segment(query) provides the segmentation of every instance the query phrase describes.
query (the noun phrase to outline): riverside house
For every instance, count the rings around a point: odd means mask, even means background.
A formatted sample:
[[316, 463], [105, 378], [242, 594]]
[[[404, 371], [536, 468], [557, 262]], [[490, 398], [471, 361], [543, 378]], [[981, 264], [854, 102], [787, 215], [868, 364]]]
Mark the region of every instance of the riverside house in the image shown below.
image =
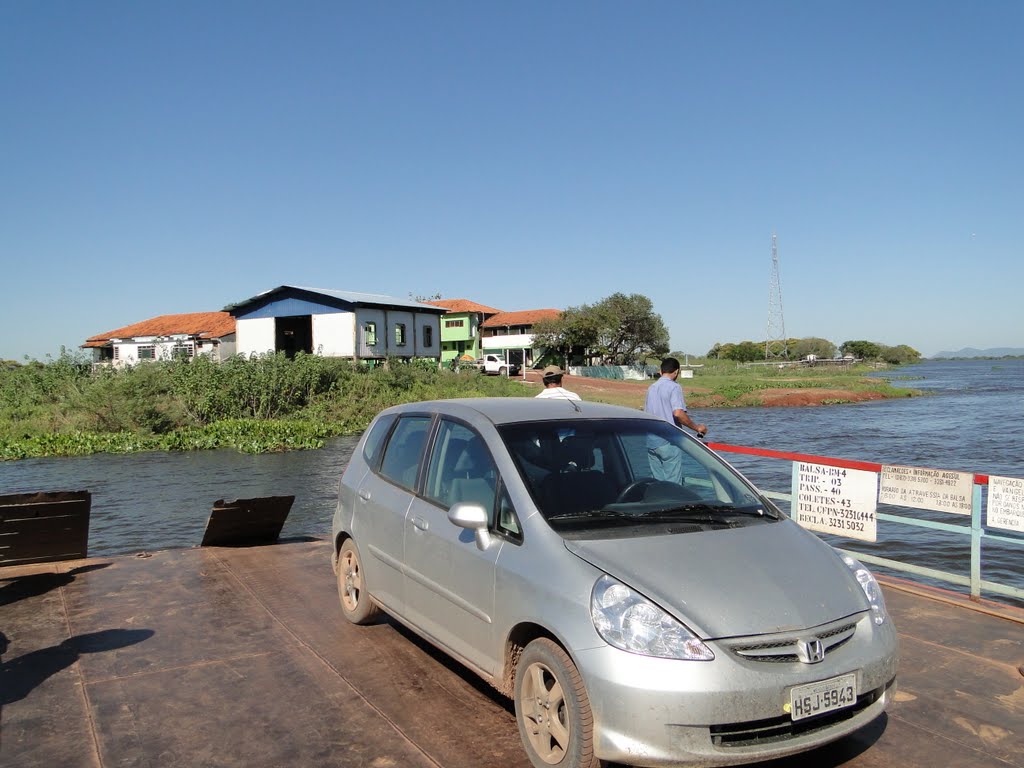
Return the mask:
[[94, 362], [119, 367], [146, 361], [205, 355], [217, 361], [225, 359], [235, 353], [236, 321], [225, 311], [191, 313], [163, 315], [89, 337], [81, 347], [92, 351]]
[[244, 355], [284, 352], [289, 358], [300, 352], [330, 357], [376, 361], [392, 358], [440, 358], [440, 317], [446, 309], [413, 300], [383, 295], [282, 285], [226, 307], [225, 311], [235, 319], [237, 334], [236, 351]]
[[500, 310], [480, 304], [467, 299], [439, 299], [426, 301], [426, 303], [445, 309], [446, 313], [441, 319], [441, 363], [447, 365], [453, 360], [467, 357], [473, 359], [482, 357], [481, 332], [481, 325], [493, 315], [500, 314]]
[[548, 350], [534, 347], [533, 324], [542, 319], [556, 319], [562, 314], [558, 309], [534, 309], [496, 314], [486, 319], [481, 326], [483, 352], [503, 355], [507, 361], [519, 364], [523, 369], [536, 366], [543, 358]]

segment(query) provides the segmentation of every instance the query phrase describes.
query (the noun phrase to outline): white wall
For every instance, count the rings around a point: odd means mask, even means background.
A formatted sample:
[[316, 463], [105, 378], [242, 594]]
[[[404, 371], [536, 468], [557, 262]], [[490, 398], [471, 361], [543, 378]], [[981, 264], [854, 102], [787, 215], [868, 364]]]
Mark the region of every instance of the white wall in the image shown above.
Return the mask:
[[533, 334], [513, 334], [511, 335], [491, 336], [482, 338], [482, 347], [486, 350], [499, 350], [509, 348], [531, 348], [533, 345]]
[[253, 318], [251, 319], [237, 319], [236, 324], [236, 344], [237, 353], [247, 356], [254, 354], [260, 354], [273, 353], [275, 346], [275, 318]]
[[319, 314], [312, 315], [312, 348], [314, 353], [327, 357], [352, 357], [355, 353], [355, 314], [350, 312]]

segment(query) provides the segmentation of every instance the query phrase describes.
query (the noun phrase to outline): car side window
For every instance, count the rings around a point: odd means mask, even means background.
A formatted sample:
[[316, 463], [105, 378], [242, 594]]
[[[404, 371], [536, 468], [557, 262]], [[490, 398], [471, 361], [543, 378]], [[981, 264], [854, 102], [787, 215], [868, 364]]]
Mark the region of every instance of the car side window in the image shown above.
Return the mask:
[[368, 466], [375, 468], [380, 456], [380, 452], [383, 442], [395, 419], [395, 416], [386, 416], [379, 419], [372, 425], [363, 445], [363, 456]]
[[431, 423], [431, 416], [407, 416], [399, 419], [385, 449], [380, 469], [381, 475], [398, 484], [411, 490], [415, 490], [420, 461]]
[[442, 419], [439, 426], [427, 472], [424, 496], [447, 508], [458, 502], [470, 501], [482, 504], [491, 514], [494, 510], [497, 480], [496, 467], [482, 437], [466, 425]]
[[513, 540], [522, 541], [522, 531], [516, 513], [506, 489], [503, 486], [499, 495], [497, 523], [496, 528], [500, 531], [505, 533]]

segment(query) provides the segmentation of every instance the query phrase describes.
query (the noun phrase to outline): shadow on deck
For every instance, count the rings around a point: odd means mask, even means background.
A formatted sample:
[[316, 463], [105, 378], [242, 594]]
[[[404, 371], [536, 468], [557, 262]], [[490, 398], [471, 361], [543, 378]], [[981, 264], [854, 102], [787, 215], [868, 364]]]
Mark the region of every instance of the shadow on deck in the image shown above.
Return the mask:
[[[0, 766], [234, 766], [253, 768], [285, 765], [366, 767], [528, 768], [509, 701], [444, 656], [388, 622], [358, 629], [340, 616], [327, 541], [316, 540], [242, 549], [201, 548], [163, 551], [146, 557], [122, 557], [4, 568], [0, 573]], [[885, 580], [886, 597], [902, 639], [898, 694], [887, 715], [855, 735], [804, 756], [764, 764], [775, 768], [849, 766], [1024, 766], [1024, 612], [988, 604], [978, 606], [903, 582]]]

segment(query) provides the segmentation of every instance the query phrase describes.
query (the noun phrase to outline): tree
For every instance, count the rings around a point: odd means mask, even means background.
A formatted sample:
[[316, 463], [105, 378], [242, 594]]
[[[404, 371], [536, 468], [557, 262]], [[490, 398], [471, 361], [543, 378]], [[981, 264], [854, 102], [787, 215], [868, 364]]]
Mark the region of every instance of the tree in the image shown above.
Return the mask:
[[874, 360], [879, 358], [881, 351], [881, 347], [876, 343], [864, 340], [858, 340], [854, 341], [845, 341], [840, 346], [840, 352], [844, 355], [850, 354], [857, 358], [868, 360]]
[[654, 312], [652, 302], [644, 295], [616, 293], [594, 304], [568, 308], [556, 319], [539, 321], [534, 327], [534, 342], [539, 346], [545, 346], [567, 358], [575, 350], [587, 350], [601, 365], [627, 365], [640, 362], [651, 356], [662, 356], [669, 350], [668, 333], [660, 316]]
[[411, 292], [409, 292], [409, 298], [417, 302], [426, 302], [430, 301], [439, 300], [443, 298], [440, 292], [437, 292], [433, 294], [428, 296], [422, 295], [415, 295]]
[[744, 341], [735, 345], [730, 351], [730, 359], [742, 362], [751, 362], [763, 359], [764, 351], [764, 344], [750, 341]]
[[831, 342], [823, 338], [811, 337], [807, 337], [801, 339], [791, 340], [788, 347], [793, 358], [798, 360], [805, 359], [810, 355], [813, 355], [820, 359], [830, 359], [836, 356], [836, 346]]
[[534, 346], [543, 347], [556, 354], [563, 362], [570, 359], [575, 352], [582, 354], [584, 350], [596, 343], [597, 332], [592, 319], [579, 308], [569, 308], [561, 313], [559, 317], [539, 320], [533, 326]]
[[896, 365], [906, 364], [919, 362], [921, 355], [918, 351], [906, 345], [898, 345], [894, 347], [882, 347], [880, 355], [886, 362]]

